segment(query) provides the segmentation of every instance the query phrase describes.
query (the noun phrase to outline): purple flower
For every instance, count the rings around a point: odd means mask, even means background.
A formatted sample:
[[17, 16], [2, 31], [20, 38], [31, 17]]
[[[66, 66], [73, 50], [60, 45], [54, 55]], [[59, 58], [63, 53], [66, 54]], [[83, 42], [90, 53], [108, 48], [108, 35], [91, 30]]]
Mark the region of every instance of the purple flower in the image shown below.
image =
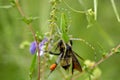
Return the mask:
[[30, 50], [31, 54], [34, 54], [36, 51], [36, 45], [37, 45], [35, 41], [33, 42], [32, 42], [30, 46]]
[[45, 49], [45, 45], [48, 40], [46, 37], [44, 40], [43, 39], [39, 45], [40, 55], [40, 56], [44, 55], [45, 51], [44, 53]]
[[41, 41], [39, 45], [39, 49], [42, 50], [42, 48], [48, 40], [46, 37], [45, 39]]
[[[40, 56], [44, 55], [45, 47], [45, 45], [48, 40], [47, 38], [43, 39], [39, 44]], [[34, 42], [32, 42], [30, 46], [30, 50], [31, 54], [34, 54], [36, 52], [36, 48], [37, 44], [34, 40]]]

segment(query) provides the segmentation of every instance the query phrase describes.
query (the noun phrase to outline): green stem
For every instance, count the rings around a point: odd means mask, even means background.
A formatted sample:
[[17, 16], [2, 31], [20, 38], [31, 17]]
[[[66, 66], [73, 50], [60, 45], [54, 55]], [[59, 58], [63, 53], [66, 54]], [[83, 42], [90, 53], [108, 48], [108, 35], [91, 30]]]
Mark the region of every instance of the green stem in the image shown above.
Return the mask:
[[98, 3], [97, 5], [98, 0], [94, 0], [94, 10], [95, 18], [94, 16], [95, 20], [97, 20], [97, 9]]
[[101, 63], [103, 62], [110, 57], [115, 53], [117, 52], [120, 47], [120, 43], [119, 45], [111, 50], [109, 54], [108, 52], [108, 56], [107, 54], [106, 56], [101, 58], [98, 62], [94, 64], [95, 65], [91, 67], [91, 69], [95, 68], [97, 66]]
[[114, 0], [111, 0], [111, 3], [114, 11], [117, 18], [118, 22], [120, 22], [120, 17], [115, 4]]
[[88, 11], [82, 11], [76, 10], [71, 7], [63, 0], [63, 1], [67, 7], [71, 9], [73, 11], [79, 13], [86, 13]]

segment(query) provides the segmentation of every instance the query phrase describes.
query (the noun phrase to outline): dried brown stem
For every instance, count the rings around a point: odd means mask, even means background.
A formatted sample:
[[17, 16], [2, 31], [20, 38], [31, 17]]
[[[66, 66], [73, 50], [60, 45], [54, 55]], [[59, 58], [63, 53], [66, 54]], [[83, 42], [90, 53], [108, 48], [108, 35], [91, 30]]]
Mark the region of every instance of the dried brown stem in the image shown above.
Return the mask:
[[[40, 54], [39, 45], [39, 41], [38, 41], [34, 31], [31, 24], [32, 23], [28, 24], [28, 28], [29, 28], [32, 34], [34, 39], [37, 43], [37, 47], [38, 55], [38, 80], [40, 80]], [[21, 16], [26, 18], [26, 16], [20, 5], [18, 0], [15, 0], [15, 3], [18, 10], [21, 15]]]
[[93, 69], [101, 63], [103, 62], [110, 57], [115, 53], [116, 53], [119, 48], [120, 48], [120, 43], [119, 45], [111, 50], [110, 53], [109, 53], [104, 57], [103, 57], [90, 68]]

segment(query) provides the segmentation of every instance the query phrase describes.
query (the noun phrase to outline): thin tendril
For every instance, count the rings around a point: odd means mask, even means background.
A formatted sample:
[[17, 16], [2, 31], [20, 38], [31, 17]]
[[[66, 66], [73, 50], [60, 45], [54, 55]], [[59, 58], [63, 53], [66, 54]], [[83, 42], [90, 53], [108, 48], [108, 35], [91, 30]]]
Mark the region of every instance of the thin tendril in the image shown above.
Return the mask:
[[63, 0], [63, 1], [67, 7], [71, 9], [73, 12], [82, 13], [86, 13], [88, 11], [82, 11], [76, 10], [71, 7]]

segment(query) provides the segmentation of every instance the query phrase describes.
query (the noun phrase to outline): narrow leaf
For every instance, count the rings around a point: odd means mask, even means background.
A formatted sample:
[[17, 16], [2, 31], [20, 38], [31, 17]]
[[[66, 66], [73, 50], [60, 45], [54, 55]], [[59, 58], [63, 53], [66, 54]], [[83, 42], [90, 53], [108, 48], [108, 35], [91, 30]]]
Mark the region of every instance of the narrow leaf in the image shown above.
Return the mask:
[[60, 23], [61, 36], [62, 38], [65, 42], [66, 44], [69, 40], [69, 37], [67, 33], [68, 29], [68, 26], [65, 14], [63, 12], [61, 15], [61, 25]]
[[94, 0], [94, 16], [95, 14], [94, 20], [97, 20], [97, 4], [98, 0]]
[[7, 9], [12, 8], [12, 5], [7, 5], [3, 6], [0, 6], [0, 8]]
[[32, 58], [32, 63], [31, 63], [29, 75], [30, 79], [32, 78], [32, 75], [35, 68], [36, 60], [36, 56], [38, 55], [34, 55], [33, 60]]
[[66, 32], [67, 30], [67, 22], [66, 17], [64, 13], [62, 13], [61, 16], [61, 23], [60, 27], [62, 32]]
[[111, 3], [114, 11], [117, 19], [118, 21], [119, 23], [120, 21], [120, 17], [115, 4], [114, 0], [111, 0]]

